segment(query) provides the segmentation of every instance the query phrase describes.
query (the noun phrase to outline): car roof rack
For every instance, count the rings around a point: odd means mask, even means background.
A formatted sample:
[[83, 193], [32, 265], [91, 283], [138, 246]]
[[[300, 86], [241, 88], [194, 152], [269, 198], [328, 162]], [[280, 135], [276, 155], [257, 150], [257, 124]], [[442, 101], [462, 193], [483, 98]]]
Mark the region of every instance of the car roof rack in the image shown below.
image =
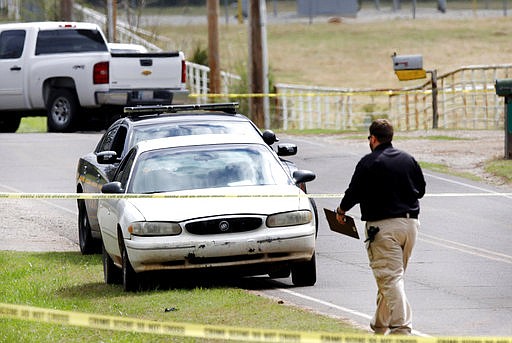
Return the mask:
[[217, 111], [232, 115], [236, 114], [239, 106], [238, 102], [233, 102], [229, 103], [219, 103], [197, 104], [171, 105], [152, 105], [146, 106], [124, 107], [124, 116], [134, 117], [144, 115], [150, 114], [154, 114], [175, 113], [186, 111], [200, 110], [207, 111]]

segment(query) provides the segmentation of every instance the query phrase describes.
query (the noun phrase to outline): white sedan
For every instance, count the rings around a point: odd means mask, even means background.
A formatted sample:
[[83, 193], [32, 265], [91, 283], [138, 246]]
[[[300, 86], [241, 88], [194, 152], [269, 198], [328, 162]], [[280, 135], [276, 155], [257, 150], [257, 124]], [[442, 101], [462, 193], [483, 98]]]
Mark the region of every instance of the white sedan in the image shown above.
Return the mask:
[[[288, 277], [291, 271], [293, 285], [311, 287], [316, 281], [315, 246], [315, 220], [311, 203], [297, 183], [312, 181], [316, 176], [310, 171], [295, 171], [291, 178], [274, 152], [265, 143], [253, 141], [245, 137], [229, 135], [205, 135], [166, 138], [140, 142], [123, 159], [113, 181], [102, 186], [102, 192], [116, 196], [99, 201], [98, 217], [103, 244], [103, 262], [105, 283], [122, 283], [126, 291], [139, 289], [141, 273], [146, 271], [227, 268], [239, 271], [246, 275], [268, 274], [272, 277]], [[119, 194], [148, 194], [152, 197], [127, 196], [118, 198]]]

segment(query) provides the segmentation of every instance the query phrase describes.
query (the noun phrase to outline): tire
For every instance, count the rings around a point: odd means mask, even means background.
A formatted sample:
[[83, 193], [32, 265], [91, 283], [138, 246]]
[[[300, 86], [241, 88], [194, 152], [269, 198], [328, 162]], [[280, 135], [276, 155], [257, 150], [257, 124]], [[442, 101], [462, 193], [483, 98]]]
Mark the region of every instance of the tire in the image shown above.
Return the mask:
[[273, 279], [276, 278], [288, 278], [290, 275], [290, 268], [287, 266], [285, 266], [274, 270], [269, 273], [268, 272], [269, 277]]
[[294, 285], [299, 287], [304, 286], [313, 286], [316, 282], [316, 258], [314, 253], [310, 261], [304, 262], [295, 263], [291, 268], [292, 278], [292, 282]]
[[57, 89], [51, 92], [47, 106], [47, 124], [49, 132], [70, 132], [74, 130], [76, 122], [78, 121], [79, 106], [77, 97], [75, 93], [68, 89]]
[[313, 208], [313, 213], [315, 221], [315, 238], [317, 237], [318, 233], [319, 224], [318, 219], [318, 212], [316, 203], [314, 199], [313, 198], [309, 198], [310, 202]]
[[126, 249], [124, 246], [121, 252], [122, 258], [122, 278], [123, 288], [125, 292], [134, 292], [139, 290], [139, 283], [138, 276], [131, 265], [129, 261], [128, 256]]
[[8, 116], [0, 120], [0, 132], [3, 133], [12, 133], [16, 132], [19, 127], [21, 121], [21, 117], [17, 116], [13, 116], [4, 114], [0, 114], [0, 116]]
[[78, 200], [78, 229], [79, 243], [81, 254], [86, 255], [100, 253], [101, 251], [100, 241], [93, 238], [92, 235], [85, 203], [83, 200]]
[[104, 275], [104, 280], [106, 284], [122, 284], [122, 271], [114, 263], [112, 259], [106, 250], [102, 243], [102, 259]]

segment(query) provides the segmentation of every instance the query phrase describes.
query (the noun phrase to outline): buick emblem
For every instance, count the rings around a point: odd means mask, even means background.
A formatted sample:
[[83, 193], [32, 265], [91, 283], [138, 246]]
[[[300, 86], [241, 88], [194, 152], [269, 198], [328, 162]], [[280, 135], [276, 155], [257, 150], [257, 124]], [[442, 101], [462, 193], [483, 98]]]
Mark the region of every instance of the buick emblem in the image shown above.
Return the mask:
[[223, 220], [223, 221], [220, 222], [218, 226], [220, 231], [223, 232], [227, 232], [230, 228], [230, 226], [228, 222]]

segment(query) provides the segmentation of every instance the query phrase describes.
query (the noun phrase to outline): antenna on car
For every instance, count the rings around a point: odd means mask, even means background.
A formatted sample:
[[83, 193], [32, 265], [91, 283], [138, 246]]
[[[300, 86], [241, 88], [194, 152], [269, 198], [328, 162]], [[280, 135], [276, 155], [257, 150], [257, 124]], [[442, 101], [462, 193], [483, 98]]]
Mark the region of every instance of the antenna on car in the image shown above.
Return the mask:
[[219, 103], [197, 104], [171, 105], [153, 105], [145, 106], [125, 107], [124, 112], [125, 116], [134, 116], [148, 114], [178, 113], [178, 112], [198, 110], [209, 111], [216, 111], [223, 112], [229, 114], [236, 114], [239, 107], [239, 103], [235, 102], [230, 103]]

